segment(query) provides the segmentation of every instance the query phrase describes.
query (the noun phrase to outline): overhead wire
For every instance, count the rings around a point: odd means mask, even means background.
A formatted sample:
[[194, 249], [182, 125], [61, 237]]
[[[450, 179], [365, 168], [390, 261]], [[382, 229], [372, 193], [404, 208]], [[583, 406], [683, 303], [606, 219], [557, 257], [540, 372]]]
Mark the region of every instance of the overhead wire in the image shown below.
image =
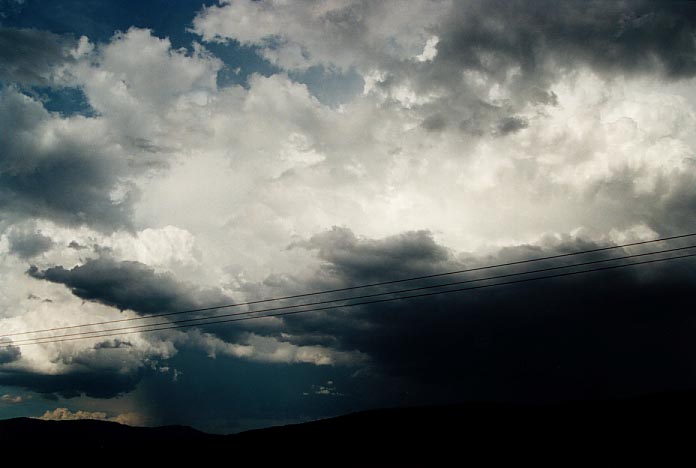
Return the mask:
[[103, 325], [153, 319], [156, 318], [210, 311], [228, 308], [239, 307], [271, 302], [301, 298], [387, 285], [448, 276], [485, 270], [512, 266], [601, 252], [636, 246], [692, 237], [696, 236], [696, 232], [666, 237], [651, 240], [635, 242], [586, 250], [516, 261], [502, 263], [484, 266], [419, 276], [371, 283], [360, 285], [324, 290], [237, 303], [224, 304], [220, 305], [154, 314], [138, 317], [133, 317], [57, 327], [6, 334], [0, 335], [0, 338], [8, 338], [27, 335]]
[[[178, 322], [170, 322], [146, 325], [140, 327], [155, 327], [146, 329], [137, 329], [130, 327], [119, 329], [93, 331], [70, 335], [51, 336], [25, 340], [3, 345], [0, 349], [15, 346], [22, 346], [119, 336], [137, 333], [146, 333], [165, 330], [195, 327], [202, 327], [217, 324], [284, 316], [311, 312], [404, 300], [427, 297], [443, 294], [468, 291], [486, 288], [509, 285], [596, 272], [681, 259], [695, 257], [696, 253], [603, 267], [515, 280], [442, 291], [436, 291], [406, 296], [371, 300], [339, 305], [334, 305], [301, 310], [288, 311], [289, 307], [252, 311], [246, 313], [266, 314], [243, 317], [239, 317], [240, 313], [215, 316], [198, 319], [203, 320], [218, 319], [225, 317], [236, 316], [222, 320], [214, 320], [201, 323], [190, 323], [193, 319]], [[595, 263], [610, 261], [612, 259], [605, 259], [592, 262], [586, 262], [563, 267], [568, 268]], [[390, 295], [397, 294], [401, 291], [391, 291], [377, 295]], [[523, 272], [504, 276], [516, 276], [532, 272]], [[682, 250], [696, 246], [677, 248], [669, 251]], [[429, 287], [409, 289], [412, 291], [433, 288]], [[266, 313], [273, 310], [284, 310], [284, 312]], [[490, 277], [475, 280], [490, 280], [496, 278]], [[341, 299], [344, 300], [355, 300], [359, 297]], [[639, 256], [650, 255], [651, 253], [634, 255]], [[545, 271], [550, 271], [550, 269], [545, 269], [534, 272]], [[303, 305], [320, 304], [321, 302]], [[562, 267], [552, 267], [557, 270]], [[341, 300], [323, 302], [337, 302]], [[100, 333], [95, 335], [86, 333]], [[656, 254], [665, 252], [652, 252]]]
[[95, 334], [113, 331], [128, 330], [137, 330], [155, 326], [184, 323], [198, 322], [211, 319], [245, 315], [304, 307], [308, 307], [352, 300], [358, 300], [370, 298], [446, 287], [477, 282], [486, 281], [518, 276], [552, 271], [628, 259], [639, 257], [668, 253], [696, 248], [696, 245], [682, 247], [625, 256], [609, 258], [572, 264], [506, 274], [458, 281], [383, 292], [298, 304], [263, 309], [210, 316], [147, 324], [117, 328], [88, 331], [43, 337], [29, 338], [15, 341], [15, 343], [29, 342], [35, 340]]

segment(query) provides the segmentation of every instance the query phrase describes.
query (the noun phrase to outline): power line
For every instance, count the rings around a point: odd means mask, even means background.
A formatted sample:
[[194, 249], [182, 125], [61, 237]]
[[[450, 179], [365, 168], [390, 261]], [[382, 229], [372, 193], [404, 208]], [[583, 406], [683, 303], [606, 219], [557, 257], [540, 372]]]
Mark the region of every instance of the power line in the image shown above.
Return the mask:
[[[302, 310], [279, 312], [269, 314], [210, 321], [203, 323], [183, 323], [176, 324], [170, 322], [164, 326], [157, 324], [149, 325], [156, 327], [144, 330], [130, 331], [119, 331], [107, 333], [107, 330], [102, 330], [103, 334], [90, 336], [78, 336], [69, 338], [51, 337], [38, 338], [31, 342], [16, 344], [8, 344], [0, 347], [0, 349], [16, 346], [24, 346], [109, 337], [126, 335], [136, 333], [144, 333], [174, 329], [178, 329], [227, 323], [291, 315], [340, 308], [352, 307], [364, 305], [428, 297], [443, 294], [468, 291], [500, 286], [511, 285], [554, 278], [564, 277], [610, 270], [687, 258], [696, 257], [696, 253], [684, 255], [624, 264], [536, 277], [470, 287], [416, 294], [414, 295], [365, 301], [337, 306], [328, 306]], [[208, 317], [208, 319], [224, 317], [223, 316]], [[258, 314], [263, 311], [254, 311]], [[126, 328], [122, 330], [128, 330], [133, 328]]]
[[691, 237], [696, 236], [696, 232], [680, 235], [667, 237], [646, 241], [636, 242], [606, 247], [518, 261], [497, 264], [421, 276], [372, 283], [360, 285], [299, 294], [257, 300], [240, 303], [229, 304], [148, 315], [141, 317], [135, 317], [51, 328], [0, 335], [0, 338], [26, 335], [102, 325], [135, 321], [170, 316], [252, 305], [262, 303], [279, 301], [361, 289], [366, 288], [440, 277], [530, 263], [600, 252], [647, 244]]
[[359, 300], [395, 294], [399, 294], [459, 285], [518, 276], [552, 271], [634, 258], [686, 250], [696, 248], [696, 244], [690, 246], [643, 253], [566, 265], [527, 271], [459, 281], [384, 292], [305, 303], [250, 311], [238, 312], [207, 317], [202, 317], [124, 327], [89, 331], [50, 336], [23, 339], [13, 342], [17, 344], [39, 340], [98, 334], [108, 332], [128, 330], [135, 331], [151, 327], [184, 323], [190, 323], [219, 318], [246, 315], [322, 305], [351, 300]]

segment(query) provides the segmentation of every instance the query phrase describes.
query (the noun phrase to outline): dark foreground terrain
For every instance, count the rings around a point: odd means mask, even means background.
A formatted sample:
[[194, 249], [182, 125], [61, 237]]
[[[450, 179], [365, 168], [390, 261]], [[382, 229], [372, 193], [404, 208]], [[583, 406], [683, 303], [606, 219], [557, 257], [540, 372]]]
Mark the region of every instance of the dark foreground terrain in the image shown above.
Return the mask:
[[692, 465], [696, 457], [696, 392], [656, 395], [609, 401], [576, 402], [541, 406], [528, 406], [488, 403], [471, 403], [449, 406], [374, 410], [308, 423], [251, 431], [227, 436], [206, 434], [187, 427], [177, 426], [150, 428], [130, 427], [104, 421], [45, 421], [23, 418], [0, 421], [0, 453], [18, 450], [30, 455], [90, 453], [94, 451], [115, 458], [141, 453], [161, 459], [172, 459], [193, 455], [203, 460], [212, 455], [225, 457], [226, 464], [247, 466], [277, 462], [292, 466], [381, 465], [387, 464], [450, 465], [476, 465], [503, 462], [533, 461], [545, 465], [623, 466], [637, 462], [648, 462], [659, 465]]

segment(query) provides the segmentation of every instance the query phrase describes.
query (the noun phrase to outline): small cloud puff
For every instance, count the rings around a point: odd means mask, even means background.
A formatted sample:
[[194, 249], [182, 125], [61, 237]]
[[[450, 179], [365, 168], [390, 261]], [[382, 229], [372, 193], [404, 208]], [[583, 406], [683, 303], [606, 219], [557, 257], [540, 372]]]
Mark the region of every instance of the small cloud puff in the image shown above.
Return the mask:
[[145, 424], [145, 419], [143, 415], [136, 413], [123, 413], [109, 418], [105, 412], [93, 412], [78, 410], [74, 412], [65, 407], [61, 407], [53, 410], [48, 410], [38, 419], [55, 421], [78, 420], [97, 420], [115, 422], [121, 424], [133, 426], [141, 426]]

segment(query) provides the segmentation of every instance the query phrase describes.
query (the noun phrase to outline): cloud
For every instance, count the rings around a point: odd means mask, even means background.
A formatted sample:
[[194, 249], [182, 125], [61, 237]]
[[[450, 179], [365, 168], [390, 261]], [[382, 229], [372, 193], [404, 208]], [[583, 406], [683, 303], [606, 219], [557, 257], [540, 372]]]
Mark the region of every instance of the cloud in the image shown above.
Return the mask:
[[109, 421], [132, 426], [143, 426], [145, 421], [144, 417], [137, 413], [125, 413], [110, 417], [104, 412], [93, 412], [81, 410], [73, 411], [63, 407], [60, 407], [53, 410], [48, 410], [38, 419], [56, 421], [79, 420], [87, 419], [96, 420]]
[[76, 45], [75, 40], [46, 31], [4, 27], [0, 27], [0, 79], [9, 82], [18, 82], [24, 85], [45, 85], [49, 83], [56, 67], [74, 60], [74, 58], [70, 53]]
[[[258, 362], [269, 363], [300, 364], [311, 364], [317, 366], [357, 366], [363, 364], [368, 358], [365, 354], [358, 351], [346, 351], [334, 349], [329, 346], [323, 346], [310, 343], [299, 345], [291, 343], [291, 337], [281, 334], [277, 336], [269, 335], [269, 330], [262, 326], [257, 329], [258, 333], [242, 333], [226, 330], [222, 327], [213, 334], [188, 333], [187, 343], [195, 345], [205, 350], [210, 357], [215, 357], [219, 355], [226, 355]], [[252, 323], [248, 328], [255, 328]]]
[[[323, 385], [313, 385], [311, 388], [311, 394], [317, 395], [336, 396], [344, 396], [344, 394], [337, 391], [334, 385], [334, 382], [329, 380]], [[310, 395], [310, 392], [303, 392], [304, 396]]]
[[359, 279], [360, 283], [371, 282], [377, 278], [411, 276], [416, 273], [440, 271], [450, 258], [453, 252], [433, 241], [432, 234], [426, 231], [408, 232], [378, 240], [357, 237], [350, 229], [335, 227], [330, 230], [314, 236], [305, 242], [298, 242], [293, 246], [317, 250], [319, 258], [325, 261], [320, 271], [327, 276], [337, 275]]
[[[217, 86], [217, 75], [223, 64], [199, 43], [182, 50], [147, 29], [131, 28], [102, 43], [53, 37], [50, 33], [12, 30], [13, 37], [57, 42], [60, 47], [34, 64], [13, 58], [3, 70], [19, 83], [0, 90], [0, 220], [2, 330], [11, 332], [107, 320], [249, 300], [425, 274], [629, 240], [640, 240], [695, 230], [693, 30], [693, 6], [669, 2], [480, 2], [414, 1], [406, 9], [401, 2], [251, 2], [239, 0], [202, 9], [192, 26], [204, 41], [246, 44], [283, 70], [270, 76], [248, 75], [243, 86]], [[690, 343], [678, 334], [692, 325], [679, 313], [692, 272], [676, 264], [593, 279], [586, 277], [469, 294], [240, 323], [227, 327], [50, 344], [7, 351], [0, 381], [49, 395], [111, 397], [133, 391], [154, 365], [190, 348], [270, 366], [284, 364], [350, 373], [372, 381], [375, 390], [419, 389], [426, 395], [475, 396], [530, 394], [568, 395], [610, 393], [624, 389], [687, 385]], [[62, 117], [25, 92], [38, 82], [80, 88], [95, 113]], [[351, 76], [364, 83], [331, 108], [318, 98], [321, 86], [307, 77], [321, 69], [341, 80]], [[632, 352], [644, 373], [627, 358]], [[35, 265], [26, 276], [26, 258]]]
[[72, 420], [87, 419], [102, 420], [106, 420], [106, 413], [102, 412], [90, 412], [79, 410], [75, 412], [72, 412], [66, 408], [57, 408], [52, 411], [48, 410], [38, 419], [59, 421], [64, 420]]
[[44, 235], [39, 231], [34, 232], [28, 231], [13, 230], [8, 236], [10, 244], [10, 251], [23, 259], [29, 259], [47, 251], [53, 246], [53, 242], [51, 238]]
[[113, 398], [133, 391], [142, 377], [142, 370], [136, 370], [126, 371], [109, 367], [108, 359], [104, 359], [105, 362], [92, 361], [76, 362], [74, 367], [65, 369], [60, 373], [53, 375], [40, 373], [32, 369], [3, 369], [0, 373], [0, 384], [7, 386], [14, 386], [29, 389], [48, 397], [74, 398], [83, 395], [98, 398]]
[[159, 38], [153, 35], [151, 30], [132, 27], [124, 32], [117, 32], [108, 43], [92, 46], [94, 50], [87, 54], [69, 70], [74, 84], [82, 88], [92, 108], [107, 121], [112, 132], [117, 133], [120, 143], [126, 146], [131, 154], [140, 156], [129, 160], [138, 169], [166, 167], [172, 154], [182, 149], [171, 126], [192, 125], [181, 137], [194, 132], [201, 122], [197, 124], [193, 114], [208, 103], [217, 89], [216, 78], [222, 63], [198, 44], [193, 44], [193, 50], [190, 54], [184, 49], [172, 49], [169, 38]]
[[601, 72], [625, 73], [660, 72], [669, 77], [676, 78], [691, 76], [696, 72], [696, 43], [693, 37], [695, 23], [694, 8], [677, 2], [636, 1], [619, 3], [593, 2], [586, 3], [564, 2], [494, 2], [472, 1], [455, 3], [438, 31], [438, 54], [435, 60], [439, 65], [478, 70], [491, 77], [501, 80], [509, 71], [517, 70], [519, 83], [539, 81], [542, 85], [552, 66], [574, 68], [585, 64]]
[[442, 130], [447, 127], [447, 122], [444, 117], [440, 114], [434, 114], [425, 118], [421, 124], [426, 130], [431, 131], [437, 131]]
[[[170, 358], [178, 352], [168, 337], [162, 336], [133, 334], [118, 340], [101, 338], [23, 347], [19, 355], [19, 345], [4, 349], [3, 353], [16, 348], [14, 359], [0, 368], [0, 385], [20, 387], [39, 393], [48, 398], [75, 398], [83, 395], [95, 398], [112, 398], [132, 392], [144, 376], [153, 373], [159, 362]], [[91, 303], [80, 304], [75, 298], [67, 302], [62, 297], [49, 304], [38, 304], [38, 309], [3, 321], [3, 332], [26, 331], [60, 326], [66, 323], [83, 323], [98, 320], [119, 318], [118, 311]], [[42, 315], [42, 310], [50, 309], [54, 314]]]
[[366, 88], [375, 97], [399, 103], [408, 108], [421, 108], [430, 114], [440, 111], [440, 122], [456, 120], [459, 128], [472, 135], [504, 131], [505, 119], [528, 104], [554, 105], [557, 101], [550, 87], [558, 79], [587, 67], [604, 76], [658, 74], [669, 79], [690, 78], [696, 73], [696, 8], [683, 2], [632, 1], [628, 2], [578, 2], [422, 1], [410, 2], [407, 9], [397, 0], [375, 3], [358, 0], [330, 3], [315, 1], [294, 5], [272, 0], [257, 2], [241, 0], [204, 8], [194, 20], [194, 30], [206, 41], [234, 41], [255, 46], [261, 55], [275, 65], [286, 70], [304, 70], [313, 66], [356, 70], [365, 78]]
[[122, 310], [132, 310], [142, 315], [184, 310], [230, 303], [231, 299], [214, 289], [199, 289], [192, 285], [177, 281], [172, 274], [158, 272], [142, 263], [133, 261], [117, 261], [107, 258], [89, 259], [83, 264], [68, 270], [61, 266], [40, 270], [34, 265], [27, 272], [32, 278], [63, 284], [69, 288], [73, 294], [82, 299], [96, 302]]
[[[0, 167], [0, 210], [13, 219], [44, 218], [71, 225], [90, 224], [103, 229], [111, 229], [129, 226], [131, 205], [134, 199], [132, 188], [121, 183], [126, 171], [125, 161], [119, 156], [115, 143], [109, 143], [108, 128], [101, 120], [78, 117], [63, 119], [47, 112], [40, 103], [12, 88], [5, 88], [0, 91], [0, 124], [6, 131], [0, 135], [0, 142], [4, 149]], [[123, 188], [123, 194], [119, 197], [114, 196], [118, 188]]]
[[11, 363], [18, 360], [21, 356], [21, 351], [19, 347], [12, 345], [10, 340], [6, 338], [0, 338], [0, 346], [3, 346], [0, 349], [0, 365]]
[[[689, 260], [608, 272], [453, 294], [284, 317], [284, 338], [296, 345], [316, 344], [318, 335], [334, 349], [365, 353], [367, 366], [379, 374], [406, 379], [408, 388], [431, 388], [423, 394], [436, 400], [486, 398], [538, 400], [626, 394], [692, 384], [691, 378], [683, 379], [693, 347], [687, 334], [677, 331], [694, 328], [684, 309], [695, 273]], [[308, 280], [309, 289], [322, 289], [330, 276], [332, 285], [345, 286], [414, 275], [430, 273], [432, 242], [427, 235], [407, 235], [379, 240], [365, 239], [345, 243], [345, 233], [337, 236], [333, 231], [318, 243], [319, 255], [327, 264]], [[465, 255], [448, 257], [438, 266], [441, 272], [592, 248], [606, 244], [580, 238], [548, 239], [538, 245], [509, 247], [484, 258]], [[353, 266], [362, 262], [368, 252], [375, 258], [400, 252], [401, 264], [411, 267], [395, 273], [385, 268], [378, 277]], [[508, 268], [472, 275], [450, 277], [449, 281], [521, 270]], [[389, 291], [407, 285], [375, 288], [370, 292]]]
[[[284, 69], [303, 68], [318, 64], [348, 67], [355, 66], [363, 72], [375, 67], [409, 65], [409, 70], [436, 76], [449, 64], [465, 70], [477, 70], [498, 78], [515, 67], [523, 77], [542, 72], [552, 59], [562, 66], [587, 63], [601, 70], [626, 71], [659, 70], [671, 77], [691, 76], [696, 70], [696, 45], [693, 35], [696, 15], [691, 5], [678, 2], [637, 1], [616, 3], [537, 2], [461, 1], [413, 1], [406, 10], [396, 1], [374, 3], [357, 0], [329, 3], [310, 1], [290, 6], [282, 1], [220, 1], [220, 6], [205, 7], [194, 20], [194, 31], [208, 41], [234, 40], [259, 47], [263, 56]], [[426, 53], [434, 68], [425, 69], [420, 65]]]
[[134, 412], [125, 413], [119, 414], [110, 418], [108, 420], [122, 424], [132, 426], [143, 426], [147, 425], [147, 418], [143, 415], [139, 413]]
[[526, 119], [512, 116], [513, 117], [502, 118], [498, 123], [498, 129], [500, 134], [503, 135], [514, 133], [528, 127], [528, 123]]
[[[216, 75], [222, 64], [197, 45], [193, 54], [171, 49], [170, 40], [153, 37], [149, 30], [132, 28], [123, 33], [117, 33], [108, 44], [96, 46], [83, 37], [69, 47], [70, 59], [62, 64], [53, 81], [45, 84], [57, 89], [66, 86], [79, 88], [97, 115], [64, 117], [47, 111], [42, 103], [19, 90], [33, 83], [13, 68], [18, 84], [0, 88], [0, 124], [6, 131], [0, 137], [0, 143], [5, 148], [0, 165], [0, 210], [12, 219], [41, 218], [73, 226], [85, 225], [106, 231], [132, 228], [132, 210], [138, 195], [136, 179], [149, 172], [166, 168], [177, 144], [170, 137], [180, 131], [175, 129], [188, 108], [204, 105], [208, 95], [216, 90]], [[42, 54], [6, 46], [5, 50], [19, 50], [18, 55], [29, 60], [42, 60]], [[43, 35], [48, 42], [60, 45], [59, 36], [35, 31], [31, 35]], [[30, 63], [25, 67], [45, 75], [42, 68]], [[51, 47], [44, 47], [44, 54], [53, 53]]]
[[25, 402], [25, 397], [19, 395], [3, 394], [0, 398], [0, 402], [12, 404], [20, 404], [24, 402]]
[[205, 7], [193, 21], [193, 30], [207, 41], [219, 41], [236, 40], [243, 44], [259, 46], [262, 55], [276, 65], [286, 69], [305, 69], [314, 65], [340, 66], [345, 69], [368, 62], [408, 59], [413, 59], [424, 52], [425, 45], [433, 43], [426, 30], [442, 17], [449, 2], [443, 1], [414, 1], [406, 8], [401, 8], [397, 1], [373, 2], [352, 1], [333, 4], [312, 1], [294, 6], [275, 1], [260, 2], [240, 1], [236, 2], [222, 1], [220, 6]]

